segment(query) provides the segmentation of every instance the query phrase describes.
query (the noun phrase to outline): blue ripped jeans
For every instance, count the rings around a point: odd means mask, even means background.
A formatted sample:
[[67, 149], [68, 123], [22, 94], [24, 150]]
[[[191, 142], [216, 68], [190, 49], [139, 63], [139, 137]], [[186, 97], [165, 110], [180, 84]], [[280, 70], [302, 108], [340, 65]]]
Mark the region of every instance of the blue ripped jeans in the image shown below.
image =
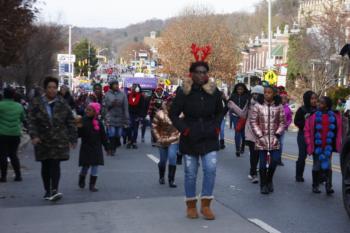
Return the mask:
[[167, 147], [161, 147], [159, 148], [160, 156], [160, 161], [159, 163], [160, 167], [165, 167], [168, 159], [169, 161], [169, 165], [171, 165], [176, 166], [176, 162], [177, 154], [179, 146], [179, 145], [177, 142], [176, 144], [172, 144]]
[[88, 172], [89, 168], [91, 168], [90, 171], [90, 175], [93, 176], [97, 176], [98, 174], [98, 166], [83, 166], [81, 169], [81, 170], [80, 174], [86, 176]]
[[201, 156], [196, 156], [186, 155], [184, 156], [185, 166], [185, 191], [186, 199], [192, 199], [196, 198], [196, 186], [197, 176], [199, 164], [199, 160], [201, 159], [203, 172], [203, 179], [201, 197], [206, 198], [213, 198], [213, 192], [215, 184], [216, 173], [217, 159], [217, 154], [215, 151]]

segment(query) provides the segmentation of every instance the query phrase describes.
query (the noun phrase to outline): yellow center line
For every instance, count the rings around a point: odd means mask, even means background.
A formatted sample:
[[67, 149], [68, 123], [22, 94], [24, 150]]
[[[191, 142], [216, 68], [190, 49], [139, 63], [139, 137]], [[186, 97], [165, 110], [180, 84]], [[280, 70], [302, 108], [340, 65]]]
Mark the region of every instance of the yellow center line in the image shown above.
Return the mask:
[[[285, 153], [284, 152], [282, 158], [283, 158], [293, 161], [297, 161], [298, 157], [297, 156]], [[341, 167], [338, 165], [332, 165], [332, 170], [336, 171], [337, 172], [341, 173]], [[311, 165], [313, 165], [313, 161], [311, 159], [307, 158], [306, 160], [306, 164]], [[230, 144], [234, 144], [234, 141], [231, 139], [229, 139], [225, 138], [225, 142], [226, 141]]]

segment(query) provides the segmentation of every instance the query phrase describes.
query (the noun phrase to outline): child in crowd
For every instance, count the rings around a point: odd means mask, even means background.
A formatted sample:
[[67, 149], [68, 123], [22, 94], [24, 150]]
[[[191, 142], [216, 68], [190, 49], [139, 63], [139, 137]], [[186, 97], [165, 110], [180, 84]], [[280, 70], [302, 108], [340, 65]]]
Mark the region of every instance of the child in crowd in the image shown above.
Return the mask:
[[333, 193], [332, 184], [332, 152], [340, 152], [342, 141], [342, 120], [339, 112], [332, 111], [332, 100], [328, 97], [320, 97], [317, 111], [307, 118], [305, 124], [304, 132], [308, 155], [312, 155], [313, 159], [312, 180], [313, 180], [312, 189], [313, 193], [321, 193], [319, 186], [321, 178], [324, 176], [326, 192], [329, 195]]
[[284, 132], [286, 127], [285, 120], [284, 110], [277, 92], [273, 87], [267, 86], [264, 90], [264, 98], [258, 99], [258, 103], [254, 106], [249, 123], [251, 124], [252, 130], [256, 138], [255, 149], [258, 150], [260, 163], [259, 169], [261, 193], [266, 194], [272, 193], [274, 191], [273, 182], [273, 178], [280, 155], [279, 151], [280, 147], [280, 143], [279, 139]]
[[258, 152], [255, 148], [255, 143], [256, 139], [254, 134], [253, 134], [251, 126], [249, 123], [251, 116], [253, 110], [255, 105], [258, 104], [258, 99], [263, 99], [264, 97], [264, 87], [260, 85], [257, 85], [252, 88], [251, 94], [251, 98], [248, 107], [244, 108], [243, 110], [229, 100], [228, 105], [229, 111], [236, 112], [239, 117], [247, 119], [247, 123], [245, 126], [245, 139], [246, 143], [249, 147], [250, 153], [250, 171], [248, 177], [251, 181], [253, 183], [258, 183], [257, 169], [257, 165], [259, 161], [259, 156]]
[[[281, 91], [280, 94], [281, 99], [284, 110], [286, 123], [285, 131], [288, 131], [288, 129], [292, 122], [293, 114], [293, 113], [289, 106], [289, 97], [287, 92], [285, 91]], [[282, 161], [283, 146], [284, 142], [284, 138], [285, 134], [282, 134], [280, 138], [280, 151], [281, 157], [280, 155], [280, 160], [277, 165], [284, 166], [283, 162]]]
[[85, 115], [82, 120], [78, 125], [78, 133], [81, 138], [81, 145], [79, 159], [79, 166], [82, 167], [79, 178], [79, 187], [84, 189], [85, 185], [85, 179], [90, 167], [90, 178], [89, 189], [93, 192], [97, 192], [96, 184], [98, 173], [98, 166], [104, 165], [103, 152], [102, 146], [104, 146], [105, 150], [108, 151], [108, 138], [105, 132], [105, 128], [101, 121], [97, 120], [100, 113], [101, 107], [100, 103], [90, 103], [85, 110]]
[[164, 176], [166, 168], [167, 160], [169, 161], [168, 170], [168, 177], [169, 187], [173, 188], [177, 187], [175, 183], [176, 164], [177, 154], [179, 147], [179, 142], [180, 134], [178, 130], [174, 127], [168, 115], [172, 102], [172, 97], [168, 97], [168, 99], [162, 104], [163, 106], [155, 115], [153, 119], [152, 126], [152, 130], [156, 141], [159, 148], [160, 158], [160, 162], [158, 163], [159, 173], [159, 184], [165, 184]]

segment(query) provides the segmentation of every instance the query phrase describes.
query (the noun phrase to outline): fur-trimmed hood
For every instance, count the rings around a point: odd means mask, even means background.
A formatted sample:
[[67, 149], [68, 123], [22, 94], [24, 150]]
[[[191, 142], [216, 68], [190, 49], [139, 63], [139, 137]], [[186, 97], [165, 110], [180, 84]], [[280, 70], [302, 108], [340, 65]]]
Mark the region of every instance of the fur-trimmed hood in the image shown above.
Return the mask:
[[[217, 86], [215, 82], [213, 80], [209, 79], [209, 81], [205, 84], [202, 87], [205, 92], [211, 95], [213, 95], [215, 92], [217, 88]], [[190, 94], [194, 82], [193, 81], [191, 78], [185, 78], [183, 82], [183, 91], [185, 95], [186, 95]]]

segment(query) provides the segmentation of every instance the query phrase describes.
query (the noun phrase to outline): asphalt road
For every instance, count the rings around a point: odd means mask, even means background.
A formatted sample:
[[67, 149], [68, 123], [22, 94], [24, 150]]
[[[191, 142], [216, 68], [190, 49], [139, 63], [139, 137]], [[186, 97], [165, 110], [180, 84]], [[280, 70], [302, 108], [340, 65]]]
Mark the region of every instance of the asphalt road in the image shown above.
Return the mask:
[[217, 216], [215, 221], [191, 220], [185, 219], [185, 205], [183, 197], [183, 166], [178, 166], [176, 177], [178, 188], [172, 189], [158, 184], [157, 167], [155, 161], [159, 152], [149, 144], [149, 138], [135, 150], [120, 149], [117, 157], [105, 157], [105, 166], [100, 168], [100, 175], [97, 182], [100, 192], [91, 194], [88, 190], [81, 190], [77, 187], [78, 171], [78, 149], [72, 152], [71, 160], [62, 164], [62, 175], [60, 191], [64, 193], [64, 198], [55, 204], [42, 200], [43, 190], [40, 175], [40, 164], [34, 161], [32, 145], [25, 146], [20, 154], [22, 163], [24, 180], [22, 183], [14, 183], [10, 177], [8, 183], [0, 183], [0, 231], [5, 233], [76, 232], [154, 232], [222, 232], [253, 233], [257, 232], [310, 233], [341, 233], [350, 232], [350, 220], [347, 216], [342, 205], [341, 192], [341, 176], [338, 170], [338, 155], [334, 156], [334, 171], [333, 180], [335, 193], [332, 197], [327, 196], [322, 188], [323, 193], [318, 195], [311, 192], [311, 166], [307, 165], [305, 173], [306, 183], [298, 183], [294, 182], [296, 147], [296, 133], [286, 133], [285, 146], [284, 167], [279, 167], [275, 176], [275, 192], [267, 196], [259, 194], [259, 185], [250, 183], [247, 177], [249, 168], [249, 158], [248, 151], [240, 158], [234, 157], [233, 132], [227, 129], [227, 148], [220, 152], [215, 193], [216, 200], [213, 208]]

